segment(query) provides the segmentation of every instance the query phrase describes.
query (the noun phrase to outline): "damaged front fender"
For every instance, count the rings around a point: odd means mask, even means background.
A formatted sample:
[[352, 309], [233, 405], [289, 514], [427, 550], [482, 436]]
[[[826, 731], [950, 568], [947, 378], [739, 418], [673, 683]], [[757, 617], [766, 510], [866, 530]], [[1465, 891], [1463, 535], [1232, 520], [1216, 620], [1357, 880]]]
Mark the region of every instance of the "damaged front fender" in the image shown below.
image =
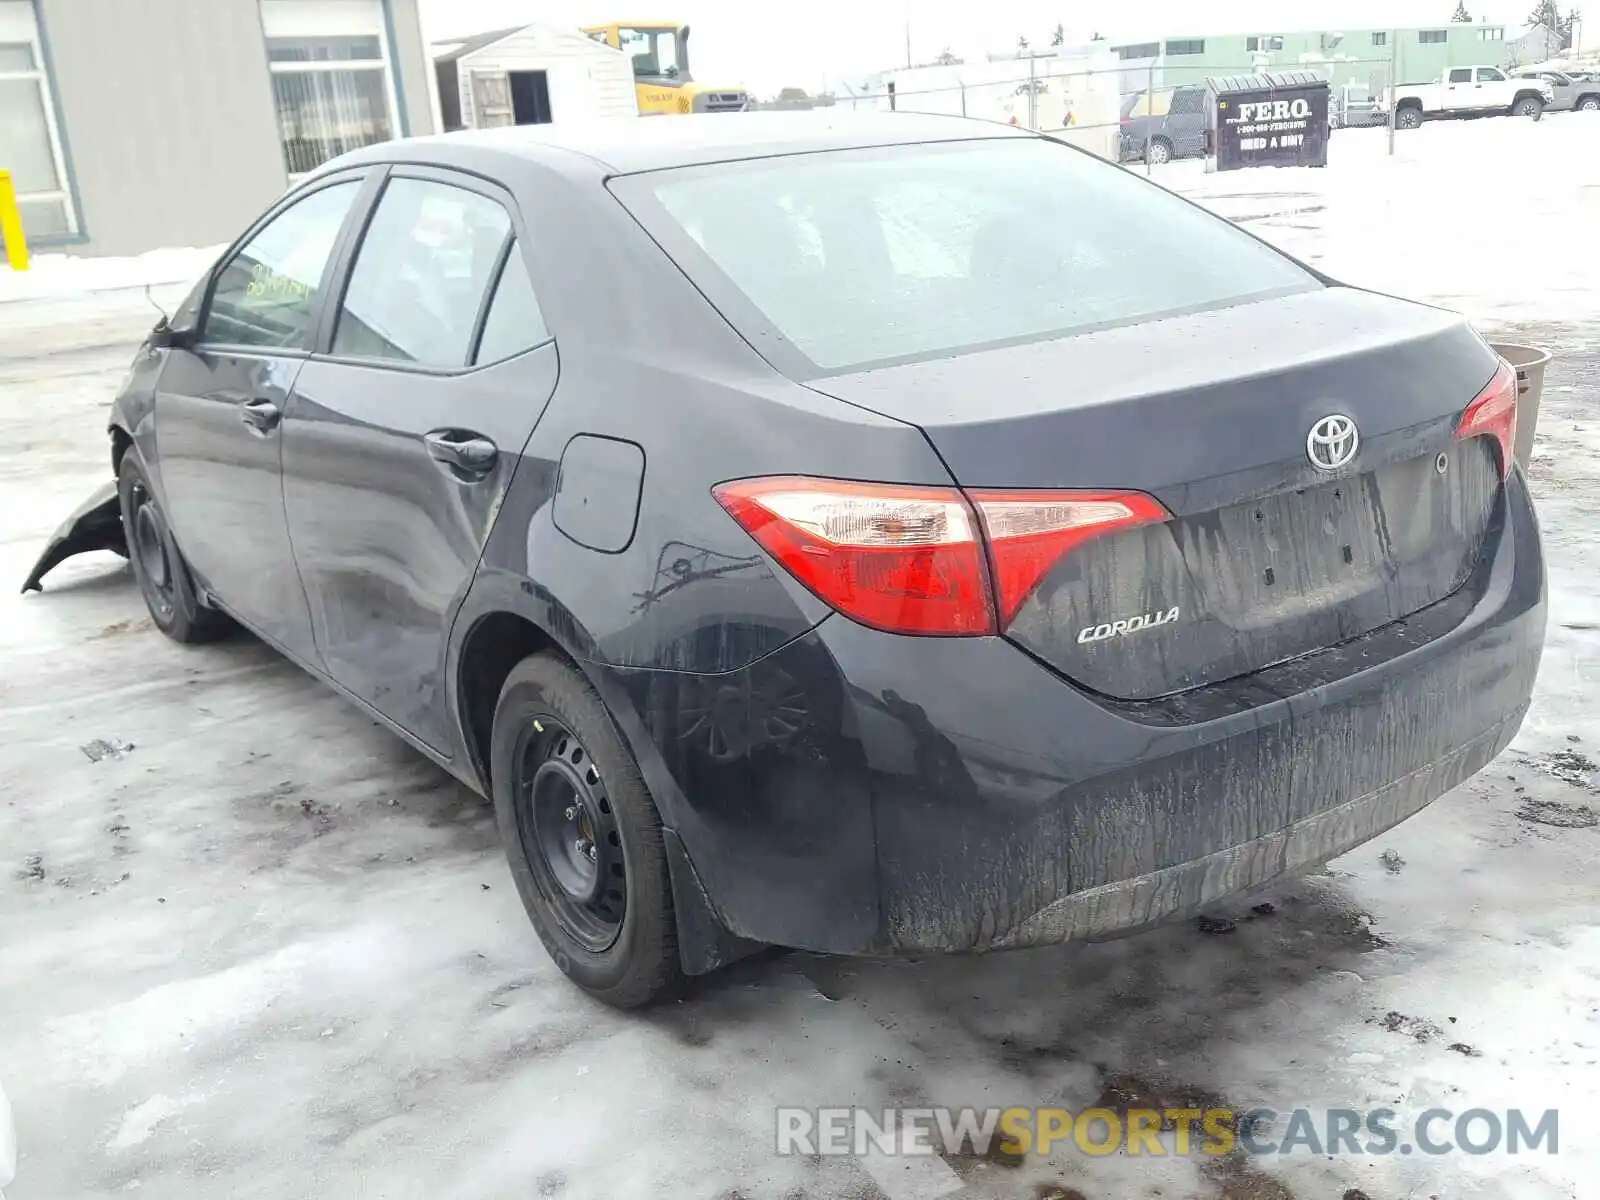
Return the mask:
[[23, 585], [22, 592], [42, 590], [42, 578], [56, 566], [70, 557], [93, 550], [109, 550], [127, 556], [127, 546], [123, 528], [117, 482], [113, 479], [97, 488], [55, 531]]

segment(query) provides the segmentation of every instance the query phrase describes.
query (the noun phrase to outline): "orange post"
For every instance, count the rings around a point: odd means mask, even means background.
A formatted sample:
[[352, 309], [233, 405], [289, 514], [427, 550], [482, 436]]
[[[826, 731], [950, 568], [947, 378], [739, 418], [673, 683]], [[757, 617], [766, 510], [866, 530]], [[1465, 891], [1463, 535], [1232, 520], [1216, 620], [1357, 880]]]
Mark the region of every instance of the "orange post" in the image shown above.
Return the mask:
[[7, 257], [12, 269], [18, 271], [28, 270], [29, 255], [12, 179], [8, 171], [0, 170], [0, 235], [3, 239]]

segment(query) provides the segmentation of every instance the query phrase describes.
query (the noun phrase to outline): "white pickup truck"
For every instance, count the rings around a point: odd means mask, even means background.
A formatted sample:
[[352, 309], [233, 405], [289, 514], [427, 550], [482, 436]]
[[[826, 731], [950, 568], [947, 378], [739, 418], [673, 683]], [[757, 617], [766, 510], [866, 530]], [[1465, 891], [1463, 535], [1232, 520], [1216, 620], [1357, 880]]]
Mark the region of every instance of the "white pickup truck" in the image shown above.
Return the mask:
[[[1507, 115], [1539, 117], [1555, 96], [1551, 85], [1543, 80], [1508, 77], [1499, 67], [1480, 65], [1448, 68], [1434, 83], [1403, 85], [1393, 90], [1394, 122], [1400, 129], [1415, 129], [1425, 120], [1486, 115]], [[1387, 110], [1391, 97], [1385, 95], [1383, 107]]]

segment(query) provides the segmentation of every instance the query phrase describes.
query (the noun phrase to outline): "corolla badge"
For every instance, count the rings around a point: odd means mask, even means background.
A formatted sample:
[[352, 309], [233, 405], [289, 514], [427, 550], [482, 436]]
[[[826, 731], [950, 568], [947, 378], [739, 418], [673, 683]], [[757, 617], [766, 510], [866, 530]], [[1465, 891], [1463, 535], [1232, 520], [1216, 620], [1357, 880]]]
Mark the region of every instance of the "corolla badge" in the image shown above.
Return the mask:
[[1177, 606], [1163, 612], [1153, 612], [1133, 617], [1086, 627], [1080, 631], [1076, 640], [1078, 644], [1086, 644], [1125, 636], [1172, 622], [1178, 619], [1180, 611]]
[[1306, 447], [1307, 456], [1312, 465], [1320, 470], [1331, 471], [1344, 467], [1355, 458], [1360, 443], [1359, 434], [1353, 419], [1341, 414], [1331, 414], [1315, 422], [1307, 436]]

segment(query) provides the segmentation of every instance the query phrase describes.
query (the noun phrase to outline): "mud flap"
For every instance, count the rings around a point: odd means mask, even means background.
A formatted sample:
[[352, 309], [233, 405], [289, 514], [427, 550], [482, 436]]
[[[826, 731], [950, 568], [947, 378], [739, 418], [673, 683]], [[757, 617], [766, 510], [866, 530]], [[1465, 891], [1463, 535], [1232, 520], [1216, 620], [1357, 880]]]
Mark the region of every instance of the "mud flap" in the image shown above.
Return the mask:
[[97, 488], [56, 530], [22, 586], [22, 593], [42, 590], [42, 579], [50, 571], [66, 559], [88, 551], [109, 550], [127, 556], [127, 546], [122, 524], [117, 481], [111, 480]]
[[691, 976], [707, 974], [766, 948], [765, 944], [740, 937], [730, 932], [716, 914], [681, 841], [675, 831], [663, 828], [662, 834], [677, 924], [680, 959], [684, 973]]

